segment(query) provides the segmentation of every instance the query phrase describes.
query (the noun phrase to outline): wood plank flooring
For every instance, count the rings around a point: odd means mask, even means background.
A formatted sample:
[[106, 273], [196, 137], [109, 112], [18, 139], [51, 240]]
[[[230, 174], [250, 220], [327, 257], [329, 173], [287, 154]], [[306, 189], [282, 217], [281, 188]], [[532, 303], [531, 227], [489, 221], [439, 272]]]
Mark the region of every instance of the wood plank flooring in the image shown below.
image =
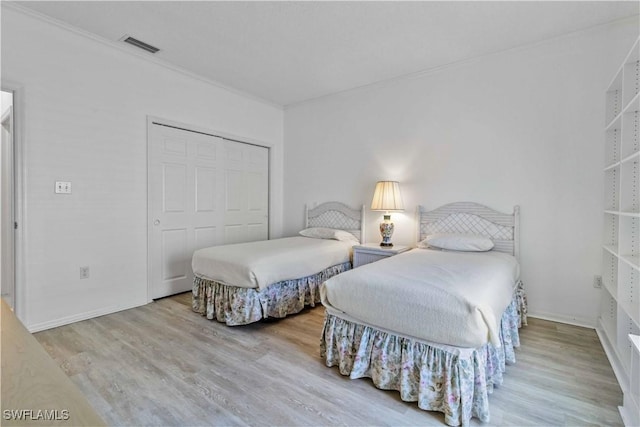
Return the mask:
[[[419, 410], [415, 403], [402, 402], [397, 392], [377, 390], [369, 379], [351, 380], [340, 375], [337, 368], [327, 368], [319, 356], [319, 343], [325, 309], [317, 307], [284, 319], [237, 327], [230, 327], [210, 321], [191, 311], [191, 293], [185, 293], [129, 310], [37, 333], [36, 338], [86, 396], [101, 417], [110, 425], [160, 425], [164, 426], [237, 425], [315, 426], [320, 425], [444, 425], [443, 414]], [[491, 417], [490, 426], [610, 426], [623, 425], [616, 406], [622, 404], [622, 393], [594, 330], [535, 319], [530, 319], [529, 325], [521, 330], [521, 348], [516, 352], [517, 363], [507, 367], [504, 383], [490, 397]], [[474, 419], [472, 425], [482, 425]]]

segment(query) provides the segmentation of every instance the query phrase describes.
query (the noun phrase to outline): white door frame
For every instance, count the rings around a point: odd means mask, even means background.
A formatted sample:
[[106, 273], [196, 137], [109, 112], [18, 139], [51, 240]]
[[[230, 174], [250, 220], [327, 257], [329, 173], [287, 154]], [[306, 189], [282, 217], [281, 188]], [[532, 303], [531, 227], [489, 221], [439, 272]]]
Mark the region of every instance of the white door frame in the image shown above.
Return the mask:
[[25, 267], [26, 263], [26, 213], [26, 157], [24, 133], [25, 113], [25, 87], [15, 82], [3, 80], [1, 84], [1, 90], [13, 93], [13, 152], [14, 157], [13, 180], [13, 199], [14, 220], [18, 225], [14, 235], [14, 311], [23, 323], [28, 324], [26, 301], [27, 290], [25, 285], [27, 276]]
[[[15, 287], [15, 247], [14, 240], [15, 236], [14, 199], [14, 170], [13, 106], [9, 105], [0, 118], [2, 125], [2, 131], [1, 164], [0, 168], [2, 176], [0, 180], [1, 185], [0, 194], [2, 200], [0, 206], [2, 223], [0, 225], [1, 267], [0, 281], [2, 281], [2, 294], [9, 305], [14, 309], [16, 296]], [[1, 92], [9, 94], [13, 100], [13, 92]]]
[[154, 123], [158, 124], [219, 137], [237, 142], [259, 146], [269, 149], [268, 168], [268, 190], [269, 194], [267, 212], [268, 210], [268, 239], [272, 234], [272, 228], [273, 224], [272, 215], [272, 174], [272, 170], [274, 151], [274, 145], [272, 144], [250, 138], [244, 137], [202, 127], [183, 123], [154, 116], [147, 116], [147, 303], [153, 302], [153, 292], [151, 264], [151, 240], [153, 228], [153, 221], [151, 217], [150, 207], [152, 202], [150, 187], [151, 183], [149, 178], [150, 164], [149, 147], [152, 137], [152, 127]]

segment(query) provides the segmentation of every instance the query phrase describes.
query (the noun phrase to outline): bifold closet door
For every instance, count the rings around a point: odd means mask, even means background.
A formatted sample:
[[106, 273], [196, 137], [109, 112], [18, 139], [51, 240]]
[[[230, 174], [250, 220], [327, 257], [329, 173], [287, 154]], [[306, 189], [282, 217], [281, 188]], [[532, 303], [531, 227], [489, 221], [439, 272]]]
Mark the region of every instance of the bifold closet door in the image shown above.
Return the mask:
[[227, 244], [268, 239], [268, 148], [229, 141], [225, 141], [225, 182], [224, 242]]
[[[152, 298], [158, 298], [190, 290], [193, 282], [191, 260], [194, 250], [206, 247], [268, 238], [268, 152], [267, 148], [231, 141], [218, 137], [156, 124], [152, 124], [148, 153], [149, 199], [149, 273], [152, 285]], [[252, 171], [259, 171], [260, 179], [252, 175]], [[259, 211], [261, 223], [253, 213]], [[256, 186], [257, 180], [267, 185]], [[258, 234], [255, 230], [265, 231]]]

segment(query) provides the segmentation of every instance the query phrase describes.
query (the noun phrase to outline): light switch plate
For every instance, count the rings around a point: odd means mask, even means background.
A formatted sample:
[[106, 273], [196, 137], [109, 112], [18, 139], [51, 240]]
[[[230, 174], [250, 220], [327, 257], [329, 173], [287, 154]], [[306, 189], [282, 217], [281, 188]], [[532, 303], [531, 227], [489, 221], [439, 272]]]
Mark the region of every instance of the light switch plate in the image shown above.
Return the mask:
[[80, 279], [86, 279], [90, 277], [90, 270], [89, 266], [83, 266], [79, 268]]
[[68, 182], [56, 181], [55, 186], [55, 193], [58, 194], [71, 194], [71, 182]]

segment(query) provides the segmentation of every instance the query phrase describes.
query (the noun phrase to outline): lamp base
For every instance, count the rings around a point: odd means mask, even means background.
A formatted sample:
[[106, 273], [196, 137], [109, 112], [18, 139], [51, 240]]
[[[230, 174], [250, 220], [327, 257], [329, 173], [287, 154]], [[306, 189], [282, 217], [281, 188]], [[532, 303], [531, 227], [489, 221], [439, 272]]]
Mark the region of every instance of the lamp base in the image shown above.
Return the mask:
[[380, 231], [383, 239], [379, 246], [384, 247], [392, 247], [393, 245], [391, 242], [391, 237], [393, 233], [394, 229], [394, 224], [390, 220], [390, 214], [386, 214], [384, 217], [384, 221], [380, 223]]

